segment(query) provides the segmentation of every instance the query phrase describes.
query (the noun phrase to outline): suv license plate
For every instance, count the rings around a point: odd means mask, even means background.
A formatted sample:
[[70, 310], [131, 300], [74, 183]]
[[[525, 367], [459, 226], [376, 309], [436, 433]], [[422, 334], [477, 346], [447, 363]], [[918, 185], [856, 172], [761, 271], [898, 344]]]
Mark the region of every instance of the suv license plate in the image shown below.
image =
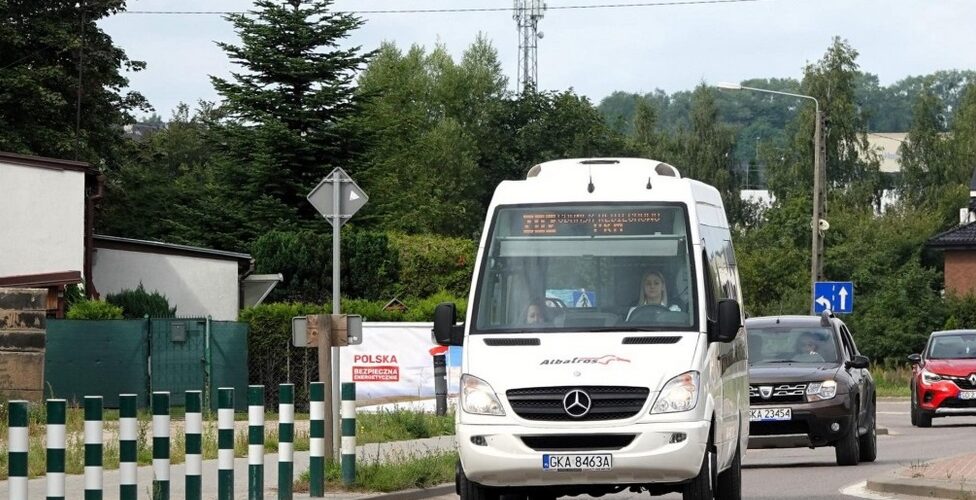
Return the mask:
[[960, 391], [958, 397], [958, 399], [965, 400], [971, 400], [976, 399], [976, 391]]
[[750, 411], [750, 421], [787, 421], [792, 419], [791, 408], [752, 408]]
[[556, 471], [602, 470], [607, 471], [612, 469], [612, 454], [544, 454], [542, 457], [542, 470]]

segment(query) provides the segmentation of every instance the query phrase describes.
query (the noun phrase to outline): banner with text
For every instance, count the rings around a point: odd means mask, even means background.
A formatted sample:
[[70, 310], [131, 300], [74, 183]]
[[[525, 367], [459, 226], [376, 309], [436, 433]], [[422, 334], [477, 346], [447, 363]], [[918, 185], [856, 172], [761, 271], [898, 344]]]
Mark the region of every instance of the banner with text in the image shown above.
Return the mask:
[[[356, 382], [356, 400], [368, 400], [380, 398], [413, 397], [434, 397], [433, 361], [431, 350], [438, 346], [431, 339], [432, 323], [407, 323], [363, 322], [363, 343], [340, 348], [341, 382]], [[448, 392], [455, 395], [458, 391], [460, 368], [460, 348], [452, 346], [447, 357], [447, 370]]]

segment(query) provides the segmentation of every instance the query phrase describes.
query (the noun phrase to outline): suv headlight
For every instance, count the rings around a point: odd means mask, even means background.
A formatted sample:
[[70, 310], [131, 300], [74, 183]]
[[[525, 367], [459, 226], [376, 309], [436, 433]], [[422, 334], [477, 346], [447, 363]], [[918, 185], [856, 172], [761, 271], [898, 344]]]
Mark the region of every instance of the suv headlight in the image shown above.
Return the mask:
[[673, 378], [665, 384], [652, 407], [651, 414], [668, 413], [673, 412], [688, 411], [695, 408], [698, 400], [699, 388], [699, 372], [695, 371], [690, 371], [681, 374]]
[[811, 402], [831, 399], [835, 397], [837, 392], [837, 383], [833, 380], [827, 380], [822, 382], [813, 382], [808, 385], [806, 390], [807, 400]]
[[921, 372], [923, 382], [926, 384], [932, 384], [941, 381], [942, 377], [939, 375], [923, 369]]
[[463, 411], [473, 414], [505, 416], [505, 413], [500, 401], [492, 388], [488, 383], [481, 379], [468, 374], [463, 374], [460, 380], [461, 391], [460, 392], [460, 403]]

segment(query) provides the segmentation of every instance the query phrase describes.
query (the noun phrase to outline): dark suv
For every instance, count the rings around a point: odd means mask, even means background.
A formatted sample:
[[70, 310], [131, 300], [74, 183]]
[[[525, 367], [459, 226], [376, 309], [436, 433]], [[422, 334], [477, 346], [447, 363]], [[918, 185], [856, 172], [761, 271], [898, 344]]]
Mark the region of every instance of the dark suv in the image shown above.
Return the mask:
[[856, 465], [859, 461], [872, 462], [876, 457], [876, 424], [875, 385], [868, 369], [869, 359], [859, 353], [849, 330], [841, 320], [826, 312], [821, 316], [785, 316], [749, 318], [745, 323], [749, 348], [750, 420], [750, 448], [834, 447], [838, 465]]

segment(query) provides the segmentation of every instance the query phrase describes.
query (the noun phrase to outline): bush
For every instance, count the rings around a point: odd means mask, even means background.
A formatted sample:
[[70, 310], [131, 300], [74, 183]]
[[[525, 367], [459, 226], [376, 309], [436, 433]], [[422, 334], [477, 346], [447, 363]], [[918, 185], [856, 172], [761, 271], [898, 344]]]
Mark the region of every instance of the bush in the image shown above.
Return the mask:
[[432, 235], [409, 235], [391, 232], [390, 239], [393, 247], [399, 255], [399, 275], [400, 279], [396, 292], [400, 297], [428, 297], [441, 291], [457, 296], [467, 296], [473, 271], [477, 246], [475, 241], [461, 238], [451, 238]]
[[75, 303], [67, 312], [67, 319], [80, 320], [106, 320], [123, 319], [123, 309], [117, 306], [104, 301], [94, 300], [83, 300]]
[[176, 317], [176, 307], [170, 307], [168, 299], [157, 291], [150, 293], [146, 292], [141, 282], [135, 290], [125, 289], [118, 293], [106, 295], [106, 301], [121, 308], [126, 319], [139, 319], [146, 316], [153, 317]]

